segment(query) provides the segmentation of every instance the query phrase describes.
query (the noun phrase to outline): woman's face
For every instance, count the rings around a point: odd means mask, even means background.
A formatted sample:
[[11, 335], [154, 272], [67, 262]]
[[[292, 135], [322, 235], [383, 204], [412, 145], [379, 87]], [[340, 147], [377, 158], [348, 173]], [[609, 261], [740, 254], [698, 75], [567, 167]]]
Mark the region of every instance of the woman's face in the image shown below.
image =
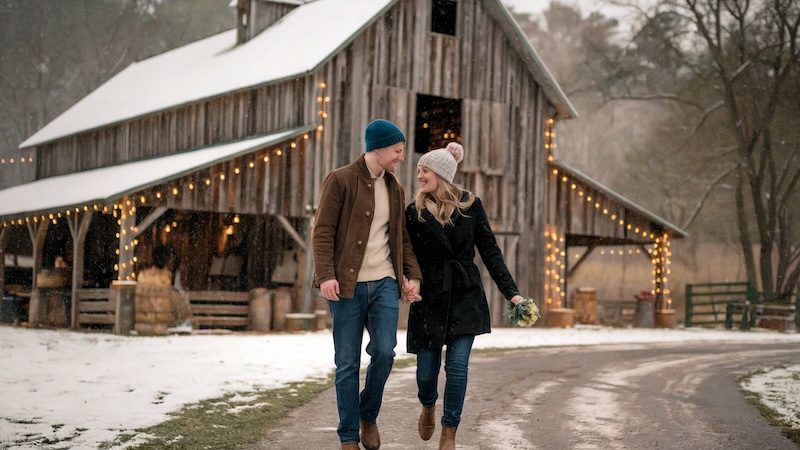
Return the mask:
[[432, 193], [436, 191], [438, 187], [438, 179], [436, 174], [432, 170], [425, 166], [417, 166], [417, 179], [420, 191], [423, 193]]

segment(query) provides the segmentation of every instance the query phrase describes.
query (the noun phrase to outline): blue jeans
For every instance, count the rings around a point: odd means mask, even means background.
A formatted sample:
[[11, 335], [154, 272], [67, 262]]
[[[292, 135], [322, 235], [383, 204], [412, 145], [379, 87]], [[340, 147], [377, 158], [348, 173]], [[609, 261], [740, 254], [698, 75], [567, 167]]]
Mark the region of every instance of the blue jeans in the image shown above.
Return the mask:
[[[359, 421], [370, 424], [376, 423], [382, 401], [385, 384], [392, 368], [395, 355], [394, 349], [397, 343], [397, 333], [399, 302], [400, 295], [397, 282], [391, 276], [378, 281], [358, 282], [352, 299], [340, 297], [340, 301], [328, 301], [331, 314], [336, 366], [335, 385], [339, 417], [340, 421], [337, 430], [341, 443], [359, 443]], [[359, 393], [359, 373], [361, 362], [361, 351], [364, 327], [369, 335], [369, 342], [365, 350], [371, 359], [367, 369], [364, 389]]]
[[[461, 417], [467, 388], [469, 359], [475, 335], [458, 335], [450, 338], [446, 343], [445, 364], [446, 380], [444, 394], [444, 409], [441, 421], [442, 426], [458, 427]], [[428, 407], [434, 406], [438, 397], [437, 387], [442, 355], [441, 349], [437, 351], [426, 350], [417, 353], [417, 374], [418, 397], [423, 406]]]

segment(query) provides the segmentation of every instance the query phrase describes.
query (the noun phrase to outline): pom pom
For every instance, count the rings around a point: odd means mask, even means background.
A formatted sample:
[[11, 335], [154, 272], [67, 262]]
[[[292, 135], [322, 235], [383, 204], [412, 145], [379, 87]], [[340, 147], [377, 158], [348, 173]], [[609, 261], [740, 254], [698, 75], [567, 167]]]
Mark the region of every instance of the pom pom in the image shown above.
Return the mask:
[[456, 163], [460, 163], [463, 159], [463, 147], [461, 144], [454, 142], [450, 142], [445, 149], [455, 158]]

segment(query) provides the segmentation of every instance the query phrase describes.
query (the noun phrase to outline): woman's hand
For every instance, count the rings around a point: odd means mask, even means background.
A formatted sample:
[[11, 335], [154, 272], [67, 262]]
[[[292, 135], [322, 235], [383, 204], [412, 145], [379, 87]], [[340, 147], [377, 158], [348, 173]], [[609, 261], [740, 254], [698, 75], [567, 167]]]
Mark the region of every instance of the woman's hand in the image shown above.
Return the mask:
[[510, 301], [515, 305], [519, 303], [524, 300], [524, 299], [525, 298], [520, 295], [514, 295], [516, 296], [512, 297]]
[[419, 280], [409, 280], [404, 275], [403, 280], [403, 294], [402, 298], [404, 302], [409, 303], [413, 303], [421, 300], [421, 296], [419, 294], [420, 288], [420, 284]]

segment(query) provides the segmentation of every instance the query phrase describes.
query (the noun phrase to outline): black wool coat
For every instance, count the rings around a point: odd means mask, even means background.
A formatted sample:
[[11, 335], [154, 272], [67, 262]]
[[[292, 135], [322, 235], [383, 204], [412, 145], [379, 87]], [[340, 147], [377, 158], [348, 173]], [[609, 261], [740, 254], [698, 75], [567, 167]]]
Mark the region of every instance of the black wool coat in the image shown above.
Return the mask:
[[461, 214], [457, 211], [452, 216], [453, 224], [442, 226], [426, 208], [422, 213], [423, 222], [419, 220], [416, 207], [413, 203], [406, 208], [406, 222], [413, 249], [422, 272], [421, 301], [411, 304], [407, 332], [407, 350], [411, 353], [417, 353], [422, 350], [440, 351], [450, 336], [483, 334], [492, 331], [488, 304], [481, 280], [481, 274], [474, 261], [476, 248], [494, 281], [507, 300], [520, 293], [505, 263], [480, 199], [476, 198], [473, 204]]

